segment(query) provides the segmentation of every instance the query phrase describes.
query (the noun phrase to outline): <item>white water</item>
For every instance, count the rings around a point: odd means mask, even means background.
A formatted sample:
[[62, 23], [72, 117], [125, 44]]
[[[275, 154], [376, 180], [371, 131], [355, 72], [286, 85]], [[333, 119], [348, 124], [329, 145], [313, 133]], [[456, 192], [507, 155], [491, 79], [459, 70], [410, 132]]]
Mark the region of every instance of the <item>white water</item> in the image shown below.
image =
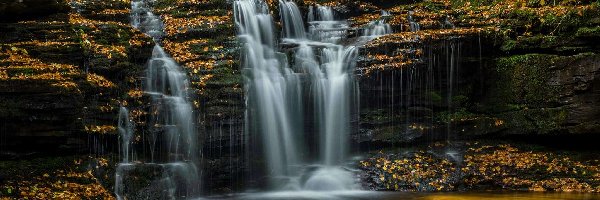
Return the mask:
[[[132, 1], [131, 20], [132, 25], [152, 37], [157, 44], [153, 49], [152, 57], [148, 60], [145, 81], [145, 93], [151, 97], [152, 101], [149, 112], [148, 129], [149, 135], [143, 136], [148, 138], [147, 142], [150, 150], [150, 158], [142, 160], [133, 160], [128, 156], [133, 153], [130, 147], [133, 134], [133, 130], [126, 108], [122, 108], [119, 117], [119, 131], [121, 135], [124, 154], [122, 163], [118, 165], [116, 170], [115, 191], [118, 199], [129, 199], [128, 195], [147, 195], [147, 188], [139, 191], [134, 191], [142, 188], [132, 188], [126, 183], [135, 179], [139, 170], [149, 169], [160, 175], [160, 179], [154, 180], [148, 187], [160, 197], [165, 198], [178, 198], [189, 197], [199, 193], [199, 171], [197, 167], [199, 151], [196, 127], [195, 128], [193, 109], [188, 99], [189, 82], [186, 74], [182, 69], [163, 49], [160, 45], [160, 40], [163, 35], [163, 24], [160, 18], [153, 13], [145, 0]], [[146, 176], [141, 178], [150, 178]]]
[[[239, 38], [243, 45], [242, 59], [247, 100], [247, 124], [251, 133], [260, 137], [266, 161], [267, 172], [270, 178], [271, 186], [277, 190], [314, 191], [342, 191], [356, 189], [352, 172], [342, 167], [348, 151], [351, 114], [356, 113], [358, 108], [357, 93], [357, 84], [354, 79], [354, 70], [357, 54], [356, 46], [342, 46], [338, 42], [346, 37], [348, 26], [346, 20], [334, 21], [334, 11], [331, 7], [319, 6], [309, 8], [308, 19], [309, 32], [305, 32], [305, 25], [301, 14], [295, 3], [283, 0], [279, 1], [282, 30], [282, 37], [276, 42], [274, 22], [265, 2], [256, 0], [236, 0], [234, 4], [234, 14]], [[306, 150], [310, 147], [304, 138], [308, 136], [303, 130], [306, 118], [313, 119], [319, 145], [316, 163], [312, 163]], [[392, 32], [388, 25], [382, 21], [374, 24], [374, 30], [369, 32], [369, 36], [377, 36]], [[285, 52], [291, 53], [293, 59], [289, 60]], [[312, 105], [309, 110], [305, 110], [306, 105]], [[313, 117], [305, 117], [309, 112]]]
[[133, 137], [134, 132], [133, 131], [133, 124], [130, 119], [129, 116], [129, 111], [124, 107], [120, 107], [120, 109], [118, 119], [118, 130], [119, 136], [121, 140], [121, 153], [122, 163], [126, 163], [130, 162], [130, 157], [132, 152], [130, 150], [131, 144], [132, 146], [131, 141]]
[[386, 22], [382, 19], [380, 20], [378, 20], [371, 22], [367, 25], [368, 27], [365, 31], [364, 36], [370, 37], [374, 37], [381, 36], [383, 35], [392, 33], [392, 30], [389, 24], [385, 23]]
[[386, 23], [386, 19], [390, 16], [390, 13], [382, 9], [381, 14], [381, 18], [373, 21], [367, 24], [364, 30], [363, 35], [369, 39], [373, 39], [380, 36], [392, 33], [392, 29], [390, 25]]
[[337, 21], [336, 22], [333, 8], [327, 6], [323, 6], [317, 5], [316, 8], [314, 6], [310, 6], [308, 15], [309, 33], [310, 38], [314, 41], [319, 41], [329, 43], [336, 43], [345, 37], [346, 32], [348, 28], [347, 22], [343, 20]]
[[420, 24], [414, 19], [413, 14], [414, 16], [414, 11], [409, 11], [408, 14], [409, 27], [411, 32], [415, 32], [420, 31]]

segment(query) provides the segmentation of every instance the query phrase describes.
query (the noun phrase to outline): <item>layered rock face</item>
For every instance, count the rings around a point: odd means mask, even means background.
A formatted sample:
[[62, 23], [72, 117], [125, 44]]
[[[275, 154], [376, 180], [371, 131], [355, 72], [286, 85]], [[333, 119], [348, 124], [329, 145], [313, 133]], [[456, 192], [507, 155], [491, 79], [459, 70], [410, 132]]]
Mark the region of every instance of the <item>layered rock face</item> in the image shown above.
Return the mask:
[[[357, 137], [359, 141], [408, 142], [484, 136], [535, 135], [564, 135], [568, 137], [585, 134], [592, 134], [584, 137], [596, 137], [600, 116], [598, 104], [598, 50], [599, 5], [595, 3], [577, 3], [565, 1], [548, 4], [543, 2], [527, 3], [516, 1], [496, 2], [487, 4], [470, 2], [436, 1], [425, 1], [413, 4], [368, 2], [358, 7], [371, 8], [372, 12], [361, 13], [352, 19], [357, 26], [365, 26], [366, 18], [387, 18], [396, 33], [382, 37], [365, 45], [360, 70], [356, 73], [361, 74], [361, 102], [376, 102], [363, 104], [361, 114], [362, 134]], [[392, 17], [378, 15], [380, 9], [388, 10]], [[340, 7], [351, 7], [340, 3]]]
[[[128, 3], [121, 1], [87, 2], [81, 1], [51, 1], [48, 5], [31, 1], [16, 1], [3, 9], [8, 10], [2, 14], [14, 13], [13, 18], [4, 18], [0, 29], [1, 34], [0, 73], [0, 117], [2, 142], [0, 150], [4, 153], [16, 152], [23, 153], [41, 152], [45, 153], [94, 149], [100, 152], [111, 149], [113, 144], [103, 144], [97, 139], [115, 132], [115, 118], [119, 105], [127, 103], [135, 88], [140, 86], [140, 76], [146, 59], [151, 51], [151, 40], [128, 25]], [[22, 12], [11, 8], [22, 4], [26, 5], [26, 11]], [[67, 8], [69, 9], [57, 9], [53, 7]]]
[[63, 13], [68, 12], [70, 8], [66, 1], [62, 0], [8, 0], [0, 2], [0, 17], [1, 21], [11, 21], [27, 19], [32, 19], [37, 17], [41, 17], [59, 12]]
[[[361, 91], [360, 132], [354, 136], [357, 142], [387, 144], [481, 136], [516, 135], [533, 135], [578, 134], [597, 135], [600, 125], [600, 5], [591, 2], [579, 3], [560, 1], [553, 5], [537, 2], [508, 1], [485, 4], [436, 0], [412, 2], [379, 0], [354, 2], [342, 1], [318, 1], [333, 6], [337, 14], [349, 17], [353, 28], [348, 34], [349, 39], [356, 35], [358, 30], [374, 19], [384, 19], [391, 24], [395, 34], [381, 37], [361, 46], [358, 70]], [[96, 152], [116, 152], [116, 131], [118, 106], [124, 105], [130, 108], [139, 136], [146, 130], [147, 101], [142, 91], [143, 69], [152, 47], [151, 39], [129, 26], [129, 1], [32, 1], [24, 0], [0, 3], [0, 127], [0, 152], [5, 153], [85, 150], [92, 149]], [[248, 137], [244, 136], [244, 98], [238, 51], [230, 3], [224, 0], [195, 1], [183, 0], [156, 0], [153, 6], [165, 24], [164, 48], [187, 72], [191, 80], [201, 140], [204, 175], [207, 192], [221, 192], [242, 187], [247, 166]], [[304, 1], [299, 3], [303, 9], [318, 2]], [[381, 15], [381, 10], [387, 10], [391, 15]], [[145, 142], [139, 137], [135, 138], [137, 144]], [[277, 1], [269, 1], [272, 7], [276, 8]]]

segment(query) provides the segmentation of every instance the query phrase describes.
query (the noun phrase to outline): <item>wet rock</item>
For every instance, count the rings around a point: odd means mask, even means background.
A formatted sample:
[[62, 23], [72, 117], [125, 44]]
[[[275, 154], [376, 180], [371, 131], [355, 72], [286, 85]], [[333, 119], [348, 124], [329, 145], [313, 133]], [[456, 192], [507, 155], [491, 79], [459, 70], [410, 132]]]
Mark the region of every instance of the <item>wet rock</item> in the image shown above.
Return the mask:
[[363, 185], [372, 190], [413, 191], [452, 191], [475, 190], [505, 190], [528, 191], [563, 191], [596, 192], [599, 187], [600, 182], [590, 177], [598, 171], [597, 161], [592, 157], [587, 157], [585, 153], [567, 153], [529, 144], [507, 144], [515, 142], [495, 140], [497, 141], [455, 141], [450, 144], [434, 143], [427, 146], [418, 146], [387, 151], [381, 151], [357, 163], [362, 172]]
[[65, 13], [69, 12], [70, 8], [66, 1], [58, 0], [8, 0], [0, 2], [0, 21], [12, 21], [25, 19], [29, 19], [46, 16], [51, 14], [60, 13]]
[[[13, 1], [32, 6], [30, 11], [37, 12], [35, 6], [51, 9], [51, 13], [40, 12], [44, 17], [38, 19], [36, 14], [26, 19], [16, 15], [15, 21], [3, 22], [0, 30], [3, 34], [0, 37], [2, 52], [0, 56], [0, 98], [3, 103], [0, 107], [0, 120], [3, 128], [0, 132], [4, 140], [11, 141], [0, 144], [2, 151], [34, 152], [41, 151], [49, 153], [88, 151], [89, 143], [101, 136], [95, 135], [92, 140], [84, 133], [97, 134], [113, 134], [116, 114], [115, 107], [122, 103], [127, 103], [123, 95], [140, 86], [138, 82], [146, 60], [150, 56], [152, 41], [128, 25], [109, 19], [100, 20], [89, 18], [87, 14], [78, 13], [76, 7], [71, 10], [66, 1], [24, 1]], [[81, 1], [81, 6], [86, 6], [86, 13], [105, 13], [116, 12], [123, 13], [125, 4], [114, 2]], [[55, 3], [68, 7], [66, 11], [56, 8]], [[93, 148], [102, 151], [111, 144], [101, 148]], [[97, 6], [88, 6], [93, 3]]]

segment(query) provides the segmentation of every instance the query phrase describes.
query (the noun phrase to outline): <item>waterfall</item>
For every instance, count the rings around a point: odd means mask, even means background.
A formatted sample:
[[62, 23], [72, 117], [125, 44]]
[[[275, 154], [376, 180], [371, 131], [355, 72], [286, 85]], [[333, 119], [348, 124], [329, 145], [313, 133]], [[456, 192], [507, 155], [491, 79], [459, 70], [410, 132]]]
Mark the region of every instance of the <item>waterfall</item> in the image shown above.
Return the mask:
[[[268, 30], [273, 31], [273, 21], [268, 12], [266, 5], [262, 2], [258, 3], [254, 1], [236, 1], [234, 5], [235, 21], [239, 31], [239, 38], [245, 43], [242, 60], [246, 81], [247, 94], [252, 101], [247, 106], [255, 111], [256, 116], [252, 116], [253, 122], [261, 131], [270, 175], [277, 177], [289, 176], [292, 171], [290, 167], [296, 165], [299, 161], [297, 144], [299, 132], [297, 128], [303, 126], [301, 117], [302, 109], [297, 106], [301, 100], [300, 80], [286, 65], [285, 55], [274, 50], [273, 33], [264, 31]], [[299, 12], [297, 7], [285, 6], [294, 2], [280, 2], [282, 6], [286, 7], [290, 10]], [[302, 36], [302, 33], [292, 31], [287, 34]], [[285, 27], [286, 31], [295, 30], [291, 27]], [[303, 31], [303, 25], [295, 28]]]
[[364, 36], [370, 37], [374, 37], [381, 36], [386, 34], [390, 34], [392, 31], [390, 25], [384, 22], [383, 18], [382, 20], [378, 20], [371, 22], [367, 25], [368, 27], [364, 32]]
[[333, 8], [326, 6], [317, 5], [316, 7], [316, 11], [315, 12], [315, 7], [311, 5], [310, 7], [309, 5], [309, 10], [307, 16], [307, 20], [308, 22], [319, 21], [334, 21], [334, 12]]
[[363, 37], [364, 35], [370, 39], [380, 36], [392, 33], [392, 30], [390, 25], [386, 23], [386, 19], [391, 15], [388, 11], [382, 10], [381, 13], [381, 18], [368, 23], [363, 33]]
[[150, 107], [148, 125], [149, 138], [147, 142], [150, 150], [150, 159], [131, 160], [129, 156], [133, 129], [129, 122], [127, 109], [123, 107], [119, 115], [119, 130], [124, 153], [123, 162], [118, 165], [116, 171], [115, 192], [118, 199], [136, 198], [126, 196], [133, 195], [140, 198], [147, 194], [146, 188], [134, 188], [128, 184], [138, 171], [144, 169], [162, 174], [158, 180], [152, 180], [151, 186], [160, 197], [169, 198], [179, 198], [193, 196], [199, 192], [199, 170], [196, 166], [199, 161], [198, 157], [199, 153], [198, 140], [192, 104], [187, 99], [191, 96], [187, 93], [190, 86], [186, 73], [163, 49], [160, 45], [160, 40], [163, 35], [163, 24], [159, 16], [153, 14], [147, 2], [143, 0], [131, 1], [131, 25], [153, 38], [156, 44], [152, 52], [152, 57], [148, 60], [144, 88], [145, 94], [150, 96], [152, 101]]
[[345, 37], [346, 32], [349, 27], [346, 21], [335, 21], [334, 16], [334, 12], [333, 8], [326, 6], [317, 5], [316, 9], [313, 7], [309, 8], [309, 35], [311, 39], [315, 41], [319, 41], [329, 43], [337, 43]]
[[[351, 116], [358, 113], [357, 87], [354, 74], [357, 55], [357, 47], [353, 45], [345, 46], [337, 43], [347, 37], [348, 26], [346, 20], [334, 21], [334, 9], [326, 6], [311, 6], [307, 15], [309, 32], [305, 30], [305, 24], [297, 6], [293, 1], [279, 0], [282, 36], [278, 41], [274, 41], [275, 32], [274, 23], [265, 1], [253, 0], [236, 0], [234, 4], [234, 17], [239, 39], [242, 44], [241, 66], [244, 75], [247, 109], [246, 114], [247, 134], [256, 135], [260, 140], [265, 157], [265, 163], [271, 186], [280, 190], [348, 190], [356, 187], [350, 172], [342, 167], [349, 149], [349, 140]], [[391, 32], [389, 25], [382, 23], [384, 31], [372, 31], [379, 36]], [[311, 140], [318, 144], [315, 161], [310, 156], [312, 148]], [[304, 132], [305, 125], [316, 132], [316, 138], [308, 137], [314, 133]]]
[[133, 125], [129, 117], [129, 111], [124, 107], [120, 107], [120, 109], [118, 117], [118, 130], [119, 136], [121, 139], [121, 151], [122, 163], [126, 163], [130, 162], [130, 155], [131, 140], [133, 136]]
[[408, 20], [411, 33], [412, 32], [420, 31], [420, 24], [414, 19], [413, 14], [414, 16], [414, 11], [409, 11], [408, 14]]
[[351, 96], [353, 78], [351, 73], [353, 73], [356, 55], [355, 46], [345, 48], [341, 46], [334, 46], [336, 47], [324, 49], [322, 54], [323, 64], [326, 74], [325, 84], [321, 84], [324, 88], [316, 91], [324, 92], [320, 95], [326, 98], [321, 101], [324, 105], [318, 106], [324, 109], [318, 111], [325, 115], [324, 126], [320, 129], [321, 134], [325, 136], [321, 144], [322, 151], [325, 165], [333, 165], [340, 164], [343, 160], [347, 151], [350, 118]]
[[301, 14], [297, 6], [293, 1], [279, 0], [280, 11], [281, 20], [283, 24], [283, 33], [285, 37], [290, 38], [300, 38], [298, 39], [306, 38], [306, 33], [303, 22]]

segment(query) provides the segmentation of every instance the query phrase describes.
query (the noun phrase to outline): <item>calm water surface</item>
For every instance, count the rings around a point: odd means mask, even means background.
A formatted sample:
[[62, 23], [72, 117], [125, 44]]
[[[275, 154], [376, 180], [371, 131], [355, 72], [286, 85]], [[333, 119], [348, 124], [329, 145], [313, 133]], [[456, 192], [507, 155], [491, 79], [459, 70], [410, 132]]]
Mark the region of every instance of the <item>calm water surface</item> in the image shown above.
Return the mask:
[[448, 193], [400, 192], [384, 192], [362, 191], [327, 192], [297, 191], [291, 192], [277, 192], [255, 193], [245, 193], [237, 194], [226, 197], [221, 197], [216, 199], [237, 199], [260, 200], [293, 199], [303, 200], [324, 199], [328, 200], [332, 199], [349, 200], [499, 200], [504, 199], [527, 200], [600, 200], [600, 194], [586, 193], [560, 193], [538, 192], [452, 192]]

